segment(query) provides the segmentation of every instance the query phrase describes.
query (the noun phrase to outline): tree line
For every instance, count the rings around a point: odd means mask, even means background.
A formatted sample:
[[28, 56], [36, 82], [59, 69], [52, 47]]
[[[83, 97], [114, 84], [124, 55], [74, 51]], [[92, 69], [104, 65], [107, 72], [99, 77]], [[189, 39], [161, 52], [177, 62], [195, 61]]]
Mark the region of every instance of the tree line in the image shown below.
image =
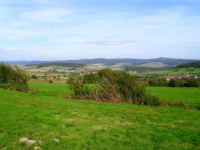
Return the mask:
[[172, 79], [168, 82], [165, 78], [161, 79], [157, 79], [153, 78], [151, 79], [149, 79], [148, 83], [150, 86], [154, 86], [167, 87], [167, 86], [170, 87], [198, 87], [200, 86], [200, 82], [199, 79], [194, 78], [184, 79]]
[[83, 67], [86, 65], [82, 64], [74, 63], [58, 62], [53, 62], [51, 63], [43, 63], [37, 64], [37, 68], [47, 67], [50, 66], [58, 66], [71, 67], [75, 68], [79, 67]]
[[190, 68], [188, 67], [200, 68], [200, 61], [196, 61], [198, 62], [186, 63], [178, 65], [177, 64], [177, 68]]

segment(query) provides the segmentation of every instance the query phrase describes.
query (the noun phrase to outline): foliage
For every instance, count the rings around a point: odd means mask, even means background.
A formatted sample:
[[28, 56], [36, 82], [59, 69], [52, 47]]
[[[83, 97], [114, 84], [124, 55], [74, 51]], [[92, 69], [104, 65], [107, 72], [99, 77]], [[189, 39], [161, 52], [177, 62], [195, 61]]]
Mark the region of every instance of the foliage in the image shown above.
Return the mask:
[[70, 85], [70, 89], [73, 89], [74, 91], [75, 97], [77, 98], [79, 96], [84, 96], [90, 94], [90, 91], [88, 87], [84, 85], [83, 80], [84, 79], [80, 76], [76, 76], [76, 77], [71, 76], [67, 81], [67, 83], [71, 84]]
[[83, 79], [84, 81], [83, 82], [88, 84], [92, 84], [100, 82], [101, 79], [99, 75], [95, 73], [96, 74], [91, 73], [90, 74], [86, 74]]
[[167, 80], [164, 78], [160, 79], [158, 79], [158, 86], [167, 86], [168, 84]]
[[192, 78], [190, 78], [186, 83], [186, 87], [199, 87], [199, 83], [198, 79]]
[[177, 80], [173, 79], [171, 80], [170, 80], [168, 85], [171, 87], [177, 87], [176, 81]]
[[102, 80], [105, 78], [108, 80], [110, 81], [108, 82], [115, 83], [116, 81], [116, 73], [110, 69], [106, 69], [108, 68], [104, 69], [103, 69], [98, 72], [98, 74]]
[[148, 84], [151, 86], [162, 86], [177, 87], [199, 87], [200, 84], [198, 80], [199, 79], [191, 78], [187, 80], [185, 79], [186, 80], [182, 79], [171, 79], [168, 83], [166, 79], [158, 79], [158, 80], [153, 78], [151, 79], [149, 79]]
[[109, 69], [103, 69], [98, 72], [98, 74], [101, 79], [99, 83], [95, 89], [93, 89], [93, 91], [85, 86], [82, 78], [81, 77], [73, 78], [75, 77], [70, 77], [67, 82], [67, 83], [71, 83], [70, 84], [71, 89], [73, 89], [76, 97], [79, 96], [87, 96], [97, 101], [110, 102], [120, 102], [138, 104], [143, 105], [155, 105], [160, 104], [159, 100], [160, 99], [155, 96], [151, 96], [146, 94], [145, 89], [144, 87], [136, 83], [136, 82], [133, 76], [128, 73], [123, 71], [117, 72], [115, 72]]
[[35, 75], [33, 75], [32, 74], [31, 79], [37, 79], [39, 78]]
[[151, 86], [157, 86], [158, 84], [158, 80], [157, 80], [154, 78], [150, 79], [149, 78], [148, 84]]
[[191, 67], [200, 68], [200, 61], [195, 61], [197, 62], [186, 63], [178, 65], [177, 64], [177, 68], [187, 68]]
[[27, 84], [29, 77], [27, 73], [20, 69], [17, 65], [11, 66], [7, 64], [7, 65], [3, 63], [1, 63], [0, 66], [0, 84], [5, 85], [4, 88], [6, 88], [10, 90], [19, 91], [28, 91], [28, 84]]

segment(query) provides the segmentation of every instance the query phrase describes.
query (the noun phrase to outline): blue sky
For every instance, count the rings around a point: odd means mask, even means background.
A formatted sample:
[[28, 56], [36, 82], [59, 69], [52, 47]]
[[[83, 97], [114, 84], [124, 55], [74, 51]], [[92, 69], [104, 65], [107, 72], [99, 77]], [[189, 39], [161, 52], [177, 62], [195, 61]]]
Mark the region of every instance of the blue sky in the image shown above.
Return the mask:
[[147, 58], [166, 57], [177, 58], [200, 59], [200, 0], [100, 0], [40, 0], [0, 0], [0, 60], [63, 60], [87, 58]]

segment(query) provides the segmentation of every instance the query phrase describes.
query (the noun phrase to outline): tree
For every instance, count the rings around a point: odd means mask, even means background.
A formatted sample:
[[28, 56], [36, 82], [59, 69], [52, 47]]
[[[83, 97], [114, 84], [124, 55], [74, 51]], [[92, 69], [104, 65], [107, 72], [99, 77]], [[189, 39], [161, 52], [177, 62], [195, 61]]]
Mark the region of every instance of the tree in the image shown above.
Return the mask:
[[164, 77], [163, 79], [159, 79], [158, 82], [158, 86], [168, 86], [168, 83], [166, 79]]
[[171, 80], [170, 80], [168, 85], [171, 87], [177, 87], [176, 81], [177, 80], [173, 79]]
[[148, 84], [151, 86], [157, 86], [158, 85], [158, 81], [156, 79], [152, 78], [153, 79], [149, 79]]
[[192, 78], [190, 78], [186, 83], [186, 87], [199, 87], [199, 83], [198, 79]]

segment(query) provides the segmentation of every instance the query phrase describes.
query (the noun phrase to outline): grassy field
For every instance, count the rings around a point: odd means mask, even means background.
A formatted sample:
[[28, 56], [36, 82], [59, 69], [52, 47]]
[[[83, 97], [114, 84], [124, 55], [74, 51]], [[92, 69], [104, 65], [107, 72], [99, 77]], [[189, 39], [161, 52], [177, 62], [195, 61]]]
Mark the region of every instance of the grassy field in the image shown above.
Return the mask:
[[138, 66], [147, 67], [152, 67], [159, 68], [167, 66], [169, 66], [163, 63], [157, 62], [151, 62], [153, 63], [148, 63], [140, 65]]
[[[180, 108], [143, 106], [123, 104], [112, 104], [100, 103], [89, 101], [74, 100], [62, 99], [60, 96], [64, 94], [68, 94], [72, 92], [69, 88], [67, 84], [29, 83], [30, 87], [38, 87], [38, 93], [35, 95], [25, 93], [5, 91], [0, 89], [0, 149], [33, 149], [33, 147], [26, 147], [25, 145], [18, 142], [20, 138], [25, 137], [36, 140], [42, 140], [44, 144], [38, 146], [45, 150], [82, 149], [153, 149], [164, 149], [168, 150], [175, 149], [200, 149], [200, 110], [188, 110]], [[163, 98], [170, 99], [164, 89], [157, 92]], [[178, 90], [171, 100], [183, 100], [180, 95], [176, 97]], [[198, 99], [195, 101], [200, 100], [199, 95], [195, 91], [190, 94]], [[147, 89], [153, 94], [157, 93], [155, 88], [148, 87]], [[56, 138], [60, 140], [60, 144], [51, 140]], [[190, 89], [191, 91], [197, 89]], [[189, 98], [187, 101], [191, 101]]]
[[198, 88], [179, 88], [163, 87], [147, 87], [147, 91], [148, 91], [153, 95], [157, 95], [161, 100], [165, 100], [173, 102], [179, 102], [184, 101], [188, 103], [190, 105], [188, 106], [193, 106], [200, 107], [200, 89]]
[[134, 75], [140, 76], [141, 77], [152, 76], [153, 74], [157, 74], [162, 77], [166, 76], [167, 75], [175, 75], [180, 74], [178, 75], [185, 74], [183, 75], [188, 74], [191, 72], [192, 73], [200, 73], [200, 68], [196, 69], [192, 68], [189, 69], [194, 69], [194, 71], [186, 71], [186, 68], [179, 68], [179, 71], [174, 71], [177, 69], [170, 69], [162, 70], [154, 71], [150, 71], [135, 73], [131, 73]]

